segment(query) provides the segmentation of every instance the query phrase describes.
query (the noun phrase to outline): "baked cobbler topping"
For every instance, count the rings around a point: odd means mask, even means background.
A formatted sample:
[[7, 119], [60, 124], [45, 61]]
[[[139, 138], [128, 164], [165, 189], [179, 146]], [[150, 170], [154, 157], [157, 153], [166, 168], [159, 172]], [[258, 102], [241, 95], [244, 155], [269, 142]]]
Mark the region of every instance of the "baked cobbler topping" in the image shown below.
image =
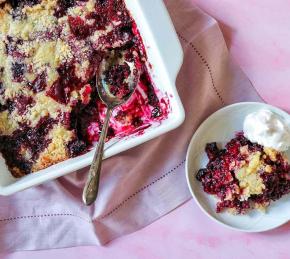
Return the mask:
[[217, 212], [221, 212], [226, 209], [236, 214], [244, 214], [253, 208], [265, 209], [273, 201], [280, 199], [282, 196], [290, 193], [290, 166], [287, 160], [282, 153], [271, 148], [267, 148], [248, 140], [242, 133], [238, 133], [234, 139], [227, 143], [224, 149], [219, 149], [216, 143], [209, 143], [206, 147], [206, 151], [209, 161], [206, 168], [200, 169], [196, 176], [197, 180], [201, 182], [205, 192], [216, 196], [219, 200], [216, 207]]
[[[140, 82], [129, 102], [114, 112], [109, 131], [109, 138], [117, 136], [126, 136], [151, 126], [153, 122], [159, 122], [167, 117], [169, 106], [167, 97], [154, 88], [146, 65], [147, 59], [141, 38], [134, 22], [122, 0], [29, 0], [19, 1], [13, 0], [1, 1], [0, 3], [0, 150], [10, 170], [14, 176], [20, 176], [43, 169], [51, 165], [64, 160], [87, 152], [95, 141], [98, 141], [104, 118], [105, 109], [96, 92], [96, 75], [100, 64], [109, 52], [115, 51], [126, 52], [125, 59], [129, 62], [135, 62], [140, 73]], [[128, 73], [128, 67], [124, 65], [113, 68], [106, 76], [106, 80], [112, 84], [111, 93], [116, 94], [126, 94], [126, 85], [124, 79]]]

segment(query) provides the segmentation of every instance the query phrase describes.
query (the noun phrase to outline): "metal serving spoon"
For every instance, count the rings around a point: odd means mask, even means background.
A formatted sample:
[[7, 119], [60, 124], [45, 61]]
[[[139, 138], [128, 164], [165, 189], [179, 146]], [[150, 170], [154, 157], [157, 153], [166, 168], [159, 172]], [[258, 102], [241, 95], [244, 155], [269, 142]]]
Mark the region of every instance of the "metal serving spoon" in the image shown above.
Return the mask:
[[[135, 63], [126, 61], [124, 57], [126, 52], [115, 51], [111, 51], [109, 55], [101, 62], [96, 82], [97, 91], [101, 100], [105, 103], [107, 107], [107, 111], [104, 123], [102, 127], [102, 131], [99, 140], [97, 150], [95, 153], [93, 161], [89, 171], [89, 175], [83, 192], [83, 201], [85, 205], [90, 205], [96, 200], [98, 192], [99, 186], [100, 175], [103, 157], [105, 140], [106, 140], [109, 123], [113, 110], [117, 107], [125, 103], [130, 98], [134, 91], [139, 80], [139, 73], [135, 67]], [[116, 65], [126, 65], [130, 66], [130, 75], [127, 77], [126, 82], [128, 86], [125, 96], [115, 95], [111, 92], [111, 86], [106, 77], [106, 72]]]

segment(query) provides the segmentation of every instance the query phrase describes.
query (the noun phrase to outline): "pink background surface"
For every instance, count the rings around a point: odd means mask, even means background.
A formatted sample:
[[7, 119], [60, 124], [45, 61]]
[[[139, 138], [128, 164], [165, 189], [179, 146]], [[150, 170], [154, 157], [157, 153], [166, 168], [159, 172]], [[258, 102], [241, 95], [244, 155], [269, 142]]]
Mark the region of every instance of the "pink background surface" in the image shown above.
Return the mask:
[[[199, 210], [194, 201], [190, 201], [163, 218], [142, 230], [115, 241], [105, 247], [80, 247], [46, 251], [28, 252], [19, 252], [11, 254], [0, 254], [0, 258], [17, 259], [24, 258], [37, 259], [60, 258], [65, 256], [70, 259], [81, 258], [157, 258], [233, 258], [237, 259], [250, 257], [261, 258], [271, 258], [288, 259], [290, 254], [289, 240], [290, 236], [290, 223], [276, 230], [259, 234], [244, 234], [225, 229], [210, 220]], [[290, 20], [290, 1], [280, 0], [243, 0], [192, 0], [200, 7], [219, 21], [223, 31], [229, 48], [234, 58], [248, 76], [262, 97], [268, 102], [290, 112], [290, 85], [290, 32], [289, 28]]]

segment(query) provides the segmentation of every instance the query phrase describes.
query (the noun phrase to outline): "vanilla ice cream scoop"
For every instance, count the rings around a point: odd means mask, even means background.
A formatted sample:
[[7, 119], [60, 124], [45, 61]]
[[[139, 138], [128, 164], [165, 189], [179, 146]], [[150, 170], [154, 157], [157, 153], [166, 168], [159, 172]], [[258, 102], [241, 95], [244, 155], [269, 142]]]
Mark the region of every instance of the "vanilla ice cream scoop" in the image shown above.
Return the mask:
[[249, 139], [252, 142], [257, 143], [266, 147], [272, 148], [279, 151], [286, 151], [290, 146], [290, 123], [277, 114], [265, 109], [263, 109], [256, 112], [250, 114], [245, 118], [243, 128], [244, 133], [245, 137]]

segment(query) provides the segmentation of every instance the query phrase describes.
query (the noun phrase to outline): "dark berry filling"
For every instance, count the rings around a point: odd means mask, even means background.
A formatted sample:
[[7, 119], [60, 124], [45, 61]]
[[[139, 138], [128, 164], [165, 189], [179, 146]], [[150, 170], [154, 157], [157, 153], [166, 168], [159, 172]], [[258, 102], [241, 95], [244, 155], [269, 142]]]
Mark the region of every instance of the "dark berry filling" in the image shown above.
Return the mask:
[[131, 71], [129, 66], [127, 63], [120, 65], [115, 65], [113, 66], [105, 72], [105, 80], [107, 84], [108, 84], [110, 88], [110, 92], [114, 95], [120, 97], [118, 98], [122, 98], [128, 95], [132, 91], [130, 91], [128, 83], [126, 81], [130, 75]]
[[43, 74], [38, 75], [35, 80], [31, 83], [29, 81], [28, 86], [31, 90], [33, 90], [33, 92], [37, 93], [42, 91], [45, 90], [46, 86], [46, 73], [41, 73]]
[[4, 86], [3, 88], [3, 84], [4, 83], [0, 82], [0, 95], [3, 95], [5, 91]]
[[219, 150], [216, 143], [208, 143], [206, 146], [205, 150], [207, 155], [209, 159], [209, 160], [213, 160], [217, 158], [219, 154], [220, 151]]
[[19, 95], [21, 96], [17, 96], [14, 100], [14, 102], [8, 102], [8, 109], [10, 113], [15, 109], [17, 109], [18, 114], [22, 115], [26, 112], [27, 108], [33, 104], [35, 102], [33, 98], [29, 96]]
[[7, 106], [0, 103], [0, 112], [2, 112], [6, 110], [7, 110]]
[[[17, 175], [18, 177], [16, 168], [23, 173], [30, 174], [33, 163], [37, 158], [41, 151], [47, 147], [50, 142], [46, 137], [48, 133], [55, 123], [53, 119], [47, 117], [43, 117], [39, 122], [36, 127], [32, 128], [25, 125], [21, 128], [17, 130], [10, 136], [0, 136], [0, 151], [5, 159], [8, 166], [16, 177]], [[26, 152], [29, 152], [30, 159], [26, 159], [24, 155], [22, 154], [22, 150], [26, 150]]]
[[6, 43], [6, 52], [7, 54], [17, 58], [22, 58], [23, 56], [18, 49], [18, 46], [21, 46], [23, 44], [23, 40], [21, 39], [15, 39], [9, 36], [7, 38], [8, 43]]
[[148, 104], [155, 108], [153, 108], [151, 116], [153, 118], [157, 118], [162, 116], [162, 110], [160, 107], [160, 103], [155, 91], [152, 81], [148, 72], [146, 71], [145, 73], [141, 74], [140, 81], [140, 82], [148, 97]]
[[84, 20], [83, 19], [79, 17], [75, 17], [69, 16], [68, 19], [69, 25], [72, 32], [77, 39], [84, 39], [91, 35], [92, 32], [94, 28], [91, 26], [86, 24]]
[[21, 7], [25, 5], [27, 5], [31, 6], [39, 3], [41, 1], [37, 0], [6, 0], [5, 2], [9, 3], [13, 9], [15, 9], [19, 7]]
[[106, 27], [109, 23], [110, 21], [108, 16], [98, 13], [94, 12], [89, 14], [86, 17], [87, 19], [94, 20], [94, 27], [98, 30], [102, 30], [106, 29]]
[[18, 81], [22, 81], [22, 77], [25, 71], [25, 66], [26, 68], [25, 64], [21, 63], [19, 63], [15, 62], [17, 63], [12, 63], [12, 68], [11, 66], [12, 74], [12, 75], [15, 81], [20, 82]]
[[75, 68], [74, 64], [66, 64], [62, 65], [58, 68], [59, 78], [53, 85], [49, 91], [47, 93], [48, 95], [57, 101], [61, 103], [68, 103], [70, 96], [71, 91], [78, 86], [80, 82], [78, 78], [76, 77], [75, 72]]
[[75, 0], [58, 0], [57, 2], [57, 6], [55, 11], [55, 15], [58, 19], [59, 18], [65, 15], [67, 11], [67, 9], [68, 9], [74, 6], [75, 2]]
[[87, 152], [87, 146], [85, 142], [81, 140], [77, 140], [79, 139], [75, 140], [74, 140], [68, 143], [68, 150], [71, 157], [75, 157], [80, 155], [84, 153], [86, 150]]
[[89, 146], [91, 145], [93, 140], [92, 140], [88, 134], [88, 128], [89, 126], [92, 122], [97, 123], [101, 125], [99, 117], [99, 112], [96, 104], [97, 98], [97, 94], [95, 89], [93, 88], [94, 89], [91, 100], [88, 105], [83, 105], [83, 104], [79, 102], [74, 108], [71, 113], [70, 122], [70, 128], [76, 131], [77, 138], [83, 141]]

